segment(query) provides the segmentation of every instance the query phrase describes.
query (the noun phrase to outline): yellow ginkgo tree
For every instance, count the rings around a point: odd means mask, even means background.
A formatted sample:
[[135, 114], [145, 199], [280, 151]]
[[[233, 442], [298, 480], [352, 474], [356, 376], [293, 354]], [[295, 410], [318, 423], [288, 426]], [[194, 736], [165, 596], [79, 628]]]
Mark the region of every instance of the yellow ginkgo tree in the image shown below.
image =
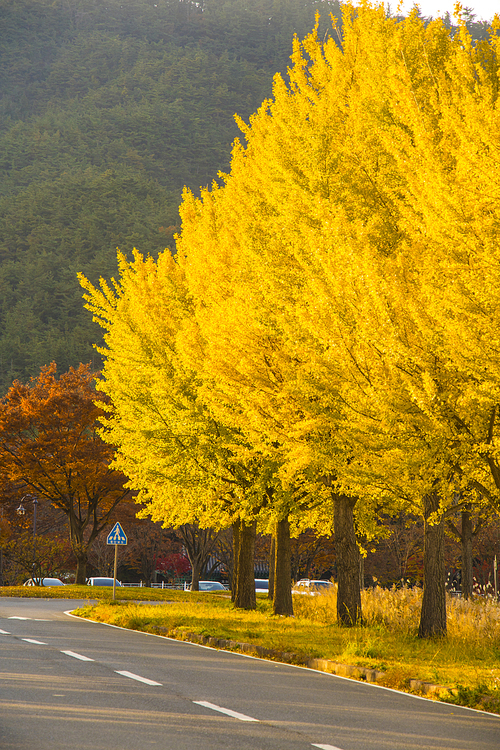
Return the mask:
[[[235, 143], [230, 173], [222, 186], [202, 193], [200, 202], [186, 194], [182, 210], [183, 225], [179, 250], [207, 347], [209, 368], [219, 387], [215, 399], [222, 421], [236, 419], [252, 443], [277, 459], [285, 486], [309, 476], [331, 487], [338, 551], [342, 551], [342, 518], [347, 518], [352, 541], [355, 515], [366, 524], [373, 503], [400, 502], [423, 513], [426, 533], [425, 580], [420, 635], [432, 635], [446, 631], [443, 542], [444, 517], [463, 506], [494, 499], [494, 446], [483, 428], [496, 423], [496, 406], [485, 412], [480, 404], [485, 378], [460, 369], [451, 347], [457, 311], [462, 307], [465, 330], [471, 305], [470, 290], [453, 284], [443, 295], [441, 287], [453, 271], [455, 254], [464, 253], [477, 227], [471, 217], [477, 208], [476, 194], [463, 198], [466, 181], [455, 191], [461, 156], [469, 130], [476, 129], [477, 145], [472, 153], [488, 153], [489, 206], [494, 205], [497, 185], [492, 168], [494, 137], [481, 142], [481, 133], [494, 116], [497, 36], [473, 49], [465, 28], [454, 38], [439, 20], [426, 27], [415, 13], [402, 24], [386, 18], [383, 8], [363, 3], [360, 9], [346, 6], [341, 49], [331, 40], [321, 44], [313, 35], [295, 46], [289, 85], [277, 77], [272, 97], [243, 129], [246, 144]], [[356, 555], [339, 556], [339, 584], [345, 575], [348, 598], [340, 597], [339, 619], [358, 620], [354, 575]], [[465, 429], [453, 408], [469, 387], [476, 403], [470, 417], [482, 424], [480, 431]], [[497, 243], [495, 218], [483, 229], [481, 242]], [[481, 100], [468, 114], [464, 111], [472, 96]], [[457, 217], [471, 203], [470, 216]], [[476, 123], [464, 126], [470, 113]], [[470, 154], [464, 163], [472, 174]], [[485, 309], [488, 325], [494, 320]]]
[[[120, 252], [118, 258], [120, 278], [111, 285], [102, 280], [99, 289], [80, 276], [85, 292], [86, 305], [105, 330], [104, 367], [97, 388], [109, 396], [109, 402], [105, 407], [109, 416], [103, 436], [117, 447], [114, 462], [129, 479], [129, 486], [138, 492], [137, 500], [145, 506], [144, 513], [165, 525], [174, 526], [195, 522], [204, 527], [221, 528], [232, 524], [240, 543], [239, 589], [236, 593], [236, 604], [246, 607], [255, 606], [252, 547], [255, 530], [255, 514], [262, 503], [259, 480], [263, 466], [252, 456], [246, 461], [240, 436], [215, 420], [200, 396], [201, 370], [188, 365], [190, 357], [203, 361], [203, 352], [191, 312], [191, 305], [182, 270], [167, 252], [156, 262], [137, 253], [130, 264]], [[190, 352], [189, 357], [180, 355], [183, 349]]]
[[[318, 40], [315, 32], [295, 44], [287, 80], [277, 75], [272, 96], [242, 128], [242, 139], [234, 144], [230, 172], [198, 197], [185, 190], [175, 261], [166, 253], [155, 263], [138, 255], [132, 265], [120, 258], [121, 279], [112, 289], [103, 282], [99, 291], [84, 281], [88, 306], [107, 331], [102, 387], [113, 403], [110, 438], [119, 447], [116, 462], [157, 518], [222, 526], [239, 521], [244, 529], [275, 530], [279, 544], [305, 527], [335, 534], [339, 622], [349, 626], [362, 620], [359, 578], [359, 540], [375, 535], [377, 514], [405, 510], [421, 513], [425, 527], [424, 592], [419, 632], [422, 637], [446, 633], [443, 535], [446, 518], [460, 511], [498, 506], [500, 487], [499, 418], [499, 142], [499, 21], [494, 22], [489, 39], [474, 46], [463, 23], [455, 36], [438, 20], [425, 25], [415, 12], [403, 21], [387, 18], [383, 6], [344, 4], [342, 37]], [[286, 568], [286, 554], [277, 554], [278, 568]]]

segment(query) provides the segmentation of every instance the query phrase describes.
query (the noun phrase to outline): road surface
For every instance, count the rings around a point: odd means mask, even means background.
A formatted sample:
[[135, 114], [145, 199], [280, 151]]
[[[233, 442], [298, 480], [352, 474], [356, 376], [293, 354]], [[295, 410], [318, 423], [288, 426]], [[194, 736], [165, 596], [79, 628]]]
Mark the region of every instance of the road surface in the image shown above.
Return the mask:
[[163, 750], [405, 750], [500, 750], [500, 717], [422, 699], [359, 682], [317, 672], [80, 620], [64, 613], [82, 604], [77, 601], [0, 598], [0, 750], [147, 750], [154, 747]]

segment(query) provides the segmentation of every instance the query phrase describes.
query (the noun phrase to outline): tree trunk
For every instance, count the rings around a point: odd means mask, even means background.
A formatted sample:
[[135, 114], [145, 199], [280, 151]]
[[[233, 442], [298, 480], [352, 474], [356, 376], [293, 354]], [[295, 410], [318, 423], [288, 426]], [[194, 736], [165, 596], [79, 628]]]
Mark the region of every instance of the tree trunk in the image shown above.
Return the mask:
[[196, 522], [192, 524], [185, 524], [179, 527], [178, 533], [182, 541], [192, 567], [192, 575], [191, 590], [195, 591], [199, 591], [199, 582], [201, 573], [208, 561], [217, 539], [218, 534], [212, 530], [207, 528], [200, 528]]
[[473, 524], [470, 510], [464, 509], [462, 512], [461, 551], [462, 555], [461, 590], [463, 599], [473, 598], [473, 560], [472, 556], [473, 540]]
[[357, 500], [349, 496], [334, 494], [334, 518], [335, 544], [338, 580], [337, 607], [337, 621], [340, 626], [353, 626], [362, 622], [360, 582], [359, 551], [356, 541], [353, 511]]
[[274, 597], [274, 579], [275, 575], [276, 555], [276, 545], [275, 534], [273, 534], [271, 540], [269, 560], [269, 582], [268, 599], [273, 601]]
[[439, 497], [437, 493], [431, 493], [424, 498], [424, 582], [422, 606], [418, 636], [422, 638], [446, 635], [446, 602], [445, 579], [444, 534], [444, 518], [433, 524], [429, 523], [430, 515], [439, 511]]
[[247, 526], [242, 520], [239, 533], [239, 543], [237, 573], [237, 582], [236, 593], [234, 603], [236, 607], [249, 610], [256, 609], [255, 577], [254, 574], [254, 559], [256, 528], [256, 520]]
[[201, 567], [201, 559], [197, 556], [192, 557], [190, 560], [192, 570], [191, 591], [199, 591], [199, 586]]
[[77, 565], [76, 568], [76, 572], [75, 583], [79, 585], [86, 585], [86, 579], [87, 557], [86, 550], [84, 554], [77, 554], [73, 549], [75, 556]]
[[232, 523], [233, 541], [233, 572], [231, 586], [231, 601], [234, 603], [236, 599], [236, 595], [238, 584], [238, 568], [240, 541], [241, 520], [239, 519]]
[[276, 527], [275, 558], [274, 590], [273, 603], [273, 615], [293, 616], [293, 607], [291, 591], [291, 557], [290, 530], [288, 517], [277, 522]]
[[83, 530], [78, 522], [76, 518], [70, 516], [70, 539], [71, 547], [77, 563], [76, 570], [75, 583], [79, 585], [86, 585], [86, 573], [88, 557], [88, 547], [83, 538]]

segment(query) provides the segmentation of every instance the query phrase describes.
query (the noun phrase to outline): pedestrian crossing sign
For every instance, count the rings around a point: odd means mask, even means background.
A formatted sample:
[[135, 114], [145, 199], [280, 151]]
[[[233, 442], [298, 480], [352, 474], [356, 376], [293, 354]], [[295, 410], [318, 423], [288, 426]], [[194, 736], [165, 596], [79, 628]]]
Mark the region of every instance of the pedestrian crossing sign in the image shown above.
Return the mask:
[[127, 545], [127, 538], [119, 522], [116, 522], [113, 528], [109, 534], [107, 538], [107, 545]]

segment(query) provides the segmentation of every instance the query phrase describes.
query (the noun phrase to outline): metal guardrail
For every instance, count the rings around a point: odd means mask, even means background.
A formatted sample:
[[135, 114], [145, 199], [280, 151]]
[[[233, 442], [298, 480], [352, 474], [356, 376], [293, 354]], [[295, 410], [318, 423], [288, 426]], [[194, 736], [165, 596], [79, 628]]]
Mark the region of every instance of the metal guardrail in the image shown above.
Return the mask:
[[[184, 589], [184, 583], [169, 584], [162, 582], [160, 583], [152, 583], [150, 587], [151, 588], [161, 589], [182, 590]], [[142, 588], [147, 586], [141, 581], [136, 583], [130, 583], [122, 582], [122, 587], [135, 587]]]

